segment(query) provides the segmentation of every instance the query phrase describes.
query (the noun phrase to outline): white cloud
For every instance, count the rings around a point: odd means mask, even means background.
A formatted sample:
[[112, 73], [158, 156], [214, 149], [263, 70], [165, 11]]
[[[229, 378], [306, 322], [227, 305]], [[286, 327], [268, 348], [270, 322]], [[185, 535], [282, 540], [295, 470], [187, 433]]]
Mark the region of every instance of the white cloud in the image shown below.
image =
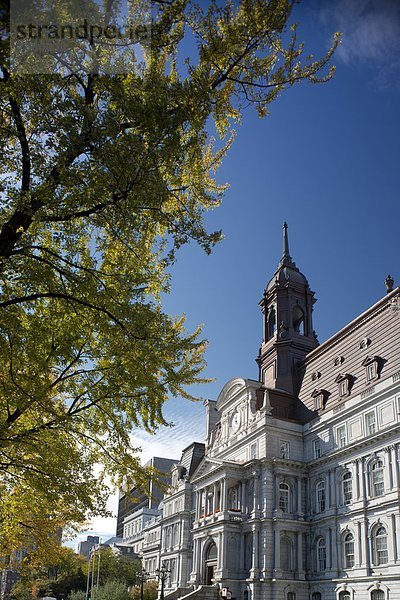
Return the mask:
[[343, 40], [336, 54], [345, 64], [354, 64], [359, 62], [368, 63], [371, 67], [375, 68], [380, 79], [390, 77], [400, 65], [400, 2], [396, 0], [335, 0], [334, 2], [323, 3], [320, 13], [320, 17], [324, 24], [343, 33]]

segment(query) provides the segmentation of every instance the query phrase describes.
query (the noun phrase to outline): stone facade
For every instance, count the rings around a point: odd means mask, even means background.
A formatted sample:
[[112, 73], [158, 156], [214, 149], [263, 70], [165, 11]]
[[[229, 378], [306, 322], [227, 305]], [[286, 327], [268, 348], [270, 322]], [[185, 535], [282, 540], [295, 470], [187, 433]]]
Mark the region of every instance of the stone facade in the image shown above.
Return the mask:
[[313, 292], [291, 258], [285, 224], [282, 257], [276, 272], [266, 288], [260, 304], [264, 316], [263, 341], [257, 358], [259, 380], [235, 378], [225, 385], [216, 401], [206, 401], [206, 454], [192, 474], [180, 477], [180, 464], [173, 466], [171, 491], [163, 498], [164, 511], [160, 524], [159, 560], [171, 571], [167, 589], [214, 584], [231, 591], [233, 598], [250, 600], [399, 600], [400, 593], [400, 288], [390, 289], [384, 298], [320, 346], [312, 327]]

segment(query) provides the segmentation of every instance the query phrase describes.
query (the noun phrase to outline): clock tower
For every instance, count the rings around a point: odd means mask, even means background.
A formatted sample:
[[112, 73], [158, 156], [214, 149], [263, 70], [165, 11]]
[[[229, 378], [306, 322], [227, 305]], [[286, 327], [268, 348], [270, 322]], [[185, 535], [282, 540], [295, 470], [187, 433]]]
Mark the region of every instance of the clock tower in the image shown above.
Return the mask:
[[282, 257], [275, 273], [266, 288], [259, 304], [263, 314], [263, 339], [259, 354], [256, 360], [259, 367], [259, 380], [268, 388], [279, 389], [293, 395], [297, 394], [300, 383], [298, 379], [297, 364], [312, 350], [318, 345], [312, 322], [313, 303], [316, 301], [306, 278], [299, 270], [290, 255], [288, 238], [287, 223], [283, 224], [283, 248]]

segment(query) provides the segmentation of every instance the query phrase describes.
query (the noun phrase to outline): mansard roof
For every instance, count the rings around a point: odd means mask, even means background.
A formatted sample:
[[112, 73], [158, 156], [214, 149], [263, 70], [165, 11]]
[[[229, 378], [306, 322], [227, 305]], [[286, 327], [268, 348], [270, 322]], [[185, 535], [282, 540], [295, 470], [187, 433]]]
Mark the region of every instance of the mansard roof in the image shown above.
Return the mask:
[[394, 376], [399, 371], [398, 352], [398, 341], [400, 337], [400, 287], [397, 287], [371, 307], [307, 355], [299, 365], [302, 381], [299, 396], [300, 400], [309, 410], [313, 410], [313, 399], [312, 394], [316, 386], [329, 391], [330, 395], [325, 407], [325, 410], [345, 401], [339, 394], [338, 375], [345, 373], [352, 378], [352, 385], [349, 395], [345, 398], [354, 397], [360, 394], [365, 396], [373, 392], [373, 382], [369, 381], [366, 375], [366, 358], [378, 355], [381, 362], [380, 379], [384, 379]]

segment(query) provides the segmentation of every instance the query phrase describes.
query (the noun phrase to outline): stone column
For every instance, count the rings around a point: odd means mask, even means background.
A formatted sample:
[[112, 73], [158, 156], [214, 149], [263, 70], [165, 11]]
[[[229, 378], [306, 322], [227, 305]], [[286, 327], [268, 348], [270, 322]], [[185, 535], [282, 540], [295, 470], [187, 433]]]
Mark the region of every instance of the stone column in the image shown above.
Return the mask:
[[368, 575], [370, 574], [371, 564], [371, 547], [370, 542], [371, 542], [369, 533], [368, 528], [369, 530], [368, 524], [369, 526], [368, 519], [364, 516], [363, 529], [364, 529], [363, 534], [363, 540], [364, 544], [363, 551], [365, 559], [364, 558], [365, 563], [366, 573]]
[[303, 516], [302, 507], [302, 479], [301, 477], [297, 477], [297, 512], [298, 516]]
[[227, 478], [223, 478], [221, 481], [221, 505], [222, 503], [221, 509], [224, 513], [227, 509]]
[[273, 510], [277, 510], [278, 508], [279, 497], [278, 488], [278, 479], [277, 474], [274, 470], [273, 475]]
[[296, 534], [297, 550], [297, 570], [299, 578], [304, 572], [303, 565], [303, 560], [302, 539], [302, 532], [297, 532]]
[[211, 511], [215, 514], [216, 513], [217, 503], [217, 487], [216, 482], [214, 482], [213, 487], [213, 511]]
[[361, 499], [360, 498], [360, 488], [361, 490], [360, 481], [360, 474], [361, 460], [357, 458], [354, 462], [355, 466], [355, 495], [357, 500]]
[[330, 470], [329, 473], [329, 505], [327, 506], [334, 507], [338, 505], [338, 499], [336, 481], [336, 470]]
[[331, 470], [328, 470], [326, 474], [325, 480], [326, 484], [325, 483], [326, 493], [326, 497], [325, 501], [326, 505], [326, 508], [329, 509], [333, 504], [332, 500], [333, 500], [332, 488], [331, 484], [332, 474]]
[[330, 561], [332, 570], [337, 571], [338, 569], [338, 544], [339, 542], [337, 538], [337, 528], [333, 529], [335, 530], [329, 529], [328, 534], [326, 538], [327, 560], [327, 568], [329, 564], [328, 561], [328, 549], [329, 547]]
[[256, 578], [259, 574], [259, 529], [256, 525], [252, 531], [253, 539], [252, 556], [252, 560], [251, 577]]
[[333, 565], [332, 555], [334, 554], [333, 541], [332, 530], [333, 529], [329, 528], [327, 533], [326, 540], [326, 566], [327, 570], [331, 570]]
[[246, 507], [246, 484], [245, 480], [242, 480], [241, 483], [241, 509], [242, 513], [246, 513], [247, 512]]
[[254, 481], [254, 487], [253, 508], [253, 512], [255, 516], [256, 514], [257, 512], [258, 514], [259, 506], [259, 494], [260, 496], [259, 489], [259, 476], [258, 472], [254, 471], [253, 473]]
[[280, 569], [280, 533], [277, 527], [275, 525], [274, 534], [274, 569], [275, 571]]
[[394, 556], [393, 547], [393, 539], [392, 518], [393, 514], [389, 514], [387, 515], [388, 521], [388, 527], [386, 528], [387, 532], [387, 541], [388, 563], [392, 563], [394, 559], [393, 556]]
[[357, 554], [356, 558], [357, 562], [357, 566], [360, 568], [362, 566], [363, 558], [364, 554], [362, 544], [362, 524], [359, 520], [357, 523]]
[[392, 542], [391, 544], [392, 548], [392, 552], [390, 557], [389, 555], [389, 561], [392, 562], [396, 562], [398, 559], [397, 539], [396, 530], [396, 516], [395, 514], [391, 514], [391, 538]]
[[244, 570], [244, 534], [242, 530], [240, 533], [239, 558], [238, 559], [238, 567], [239, 573]]
[[227, 532], [226, 530], [222, 532], [221, 557], [221, 572], [222, 576], [226, 576], [227, 567], [226, 563], [227, 551], [226, 553], [227, 545]]
[[362, 495], [364, 506], [366, 503], [369, 490], [368, 474], [367, 471], [365, 457], [364, 459], [363, 457], [361, 466], [362, 476]]
[[218, 535], [218, 546], [217, 565], [217, 569], [220, 570], [221, 570], [223, 566], [222, 563], [222, 552], [223, 538], [223, 534], [221, 531]]
[[395, 480], [395, 484], [398, 491], [400, 491], [400, 474], [399, 470], [400, 466], [400, 458], [399, 445], [395, 443], [394, 448], [394, 460]]
[[392, 451], [392, 446], [387, 446], [389, 447], [385, 447], [386, 458], [388, 467], [387, 469], [388, 477], [389, 489], [393, 491], [393, 485], [394, 481], [393, 474]]

